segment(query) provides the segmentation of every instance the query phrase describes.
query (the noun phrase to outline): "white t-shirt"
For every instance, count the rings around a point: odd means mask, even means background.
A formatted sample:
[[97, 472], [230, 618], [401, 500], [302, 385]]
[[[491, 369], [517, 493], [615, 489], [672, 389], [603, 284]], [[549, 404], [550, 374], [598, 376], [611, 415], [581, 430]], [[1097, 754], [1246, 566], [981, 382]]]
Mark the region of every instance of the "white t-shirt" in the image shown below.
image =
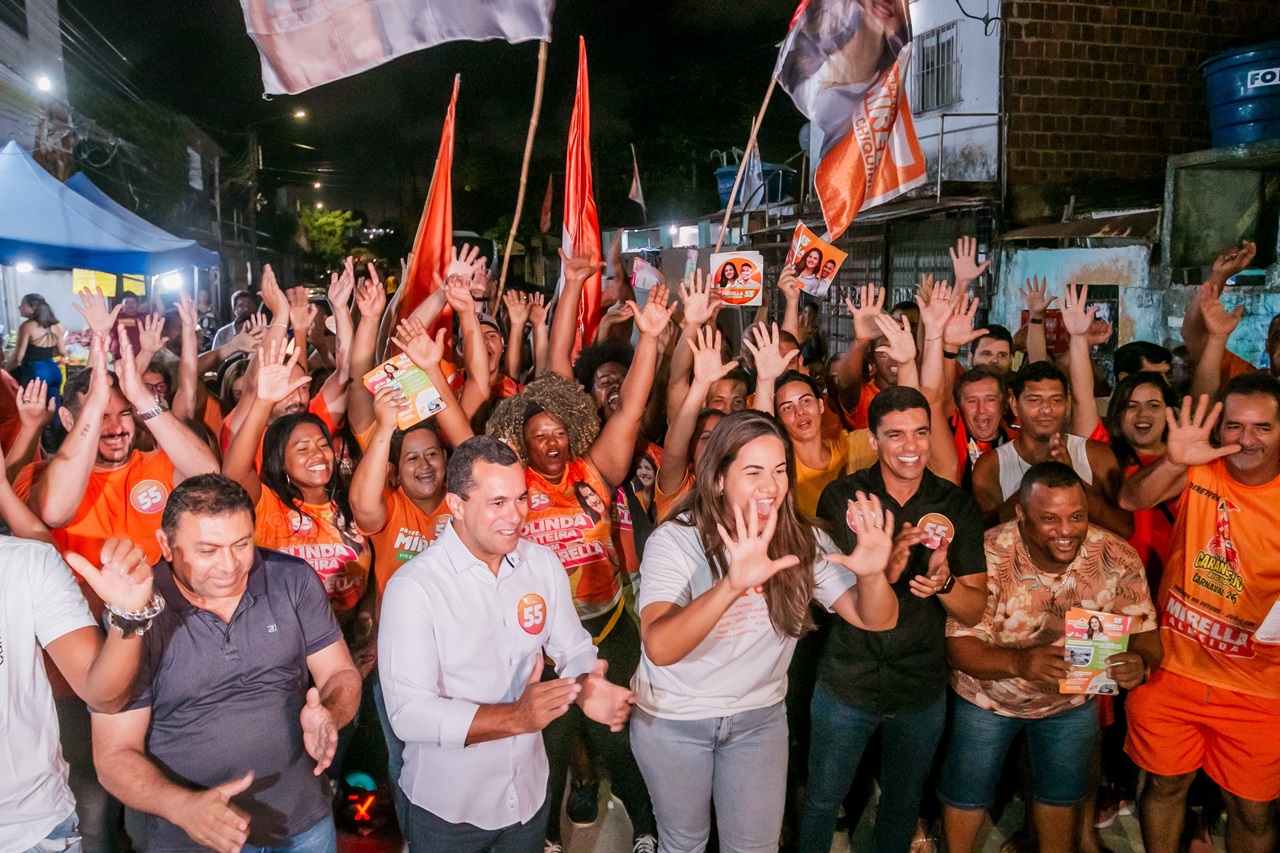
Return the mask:
[[[779, 635], [771, 624], [764, 595], [758, 587], [748, 591], [721, 616], [714, 629], [683, 660], [668, 666], [656, 666], [644, 652], [632, 683], [638, 706], [651, 715], [667, 719], [694, 720], [718, 717], [772, 706], [785, 698], [786, 674], [797, 640]], [[640, 568], [639, 609], [656, 602], [669, 602], [684, 607], [716, 584], [697, 529], [667, 521], [649, 536]], [[856, 583], [856, 575], [823, 559], [823, 555], [838, 550], [826, 535], [819, 531], [814, 596], [828, 610], [841, 595]]]
[[0, 535], [0, 853], [24, 851], [41, 840], [74, 811], [75, 803], [68, 784], [68, 767], [61, 755], [56, 709], [40, 649], [69, 632], [96, 625], [70, 569], [51, 545]]

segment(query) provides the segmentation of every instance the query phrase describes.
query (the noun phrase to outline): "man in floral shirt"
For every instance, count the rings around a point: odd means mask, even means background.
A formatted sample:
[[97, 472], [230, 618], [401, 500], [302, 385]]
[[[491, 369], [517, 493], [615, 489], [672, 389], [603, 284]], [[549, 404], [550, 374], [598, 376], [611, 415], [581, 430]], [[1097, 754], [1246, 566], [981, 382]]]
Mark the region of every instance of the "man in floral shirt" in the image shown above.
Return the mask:
[[1124, 689], [1135, 687], [1159, 664], [1162, 652], [1153, 608], [1139, 555], [1123, 539], [1089, 522], [1086, 493], [1078, 475], [1067, 465], [1052, 461], [1032, 465], [1023, 478], [1016, 520], [988, 530], [985, 538], [989, 598], [983, 619], [971, 629], [952, 619], [948, 623], [948, 652], [953, 668], [954, 728], [937, 792], [944, 805], [944, 828], [951, 853], [968, 853], [973, 850], [1012, 739], [1025, 729], [1031, 761], [1034, 819], [1044, 853], [1070, 853], [1075, 847], [1075, 809], [1085, 796], [1089, 765], [1098, 726], [1098, 711], [1090, 695], [1060, 693], [1059, 682], [1069, 671], [1064, 648], [1066, 612], [1074, 607], [1131, 617], [1129, 651], [1107, 658], [1107, 675]]

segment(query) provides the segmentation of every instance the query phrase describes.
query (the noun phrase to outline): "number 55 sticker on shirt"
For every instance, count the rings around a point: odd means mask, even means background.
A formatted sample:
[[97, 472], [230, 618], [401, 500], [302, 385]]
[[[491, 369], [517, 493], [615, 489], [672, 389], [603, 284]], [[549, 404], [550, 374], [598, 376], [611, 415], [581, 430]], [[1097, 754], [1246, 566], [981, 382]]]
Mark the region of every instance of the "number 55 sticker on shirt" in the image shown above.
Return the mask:
[[536, 635], [542, 632], [546, 619], [546, 607], [544, 599], [539, 595], [530, 593], [521, 598], [517, 606], [517, 621], [521, 628], [531, 635]]
[[130, 492], [130, 503], [137, 511], [147, 514], [159, 513], [164, 509], [169, 492], [168, 488], [162, 483], [156, 480], [146, 479], [136, 484]]

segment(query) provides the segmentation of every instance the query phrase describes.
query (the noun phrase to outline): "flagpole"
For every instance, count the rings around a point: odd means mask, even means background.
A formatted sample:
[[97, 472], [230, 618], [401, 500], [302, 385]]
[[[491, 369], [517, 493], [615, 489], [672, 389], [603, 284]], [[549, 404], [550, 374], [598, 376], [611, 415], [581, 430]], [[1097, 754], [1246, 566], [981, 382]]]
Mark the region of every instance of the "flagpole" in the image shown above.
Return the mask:
[[515, 211], [505, 250], [494, 304], [489, 309], [495, 313], [500, 309], [510, 260], [522, 212], [534, 140], [539, 119], [544, 87], [548, 42], [544, 40], [539, 44], [537, 73], [533, 106], [527, 136], [520, 177]]
[[758, 131], [777, 82], [777, 76], [773, 75], [771, 79], [759, 111], [753, 123], [745, 153], [740, 163], [726, 208], [721, 228], [713, 252], [720, 252], [743, 176], [751, 152], [756, 140]]

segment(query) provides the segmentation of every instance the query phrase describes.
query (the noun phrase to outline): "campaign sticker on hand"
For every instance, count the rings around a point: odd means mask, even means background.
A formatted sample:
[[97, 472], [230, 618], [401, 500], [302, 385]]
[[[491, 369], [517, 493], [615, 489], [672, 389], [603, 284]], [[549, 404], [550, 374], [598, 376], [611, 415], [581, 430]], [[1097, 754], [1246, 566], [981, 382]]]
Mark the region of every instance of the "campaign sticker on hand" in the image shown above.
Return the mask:
[[546, 607], [544, 599], [537, 594], [529, 593], [522, 597], [517, 606], [517, 621], [521, 628], [531, 635], [539, 634], [545, 625], [546, 617]]
[[932, 549], [936, 549], [941, 546], [943, 539], [950, 540], [954, 538], [954, 526], [947, 517], [938, 513], [928, 513], [919, 520], [916, 525], [925, 535], [921, 543]]
[[138, 511], [145, 514], [153, 514], [161, 512], [166, 504], [169, 491], [163, 483], [148, 478], [136, 484], [130, 492], [130, 504]]

